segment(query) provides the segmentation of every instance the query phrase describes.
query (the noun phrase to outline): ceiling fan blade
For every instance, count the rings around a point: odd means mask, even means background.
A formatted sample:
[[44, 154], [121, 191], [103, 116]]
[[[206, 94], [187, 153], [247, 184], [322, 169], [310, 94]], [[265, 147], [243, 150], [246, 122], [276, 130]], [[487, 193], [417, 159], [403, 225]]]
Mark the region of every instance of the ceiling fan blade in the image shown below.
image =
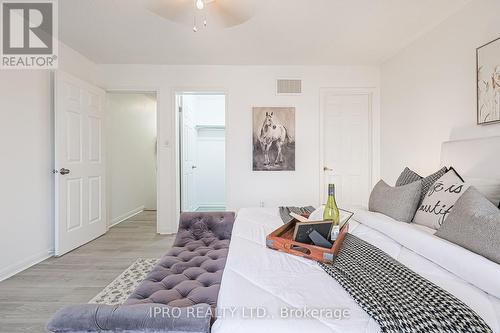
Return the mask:
[[189, 23], [193, 20], [194, 4], [193, 0], [147, 0], [144, 2], [146, 8], [150, 11], [164, 18], [175, 22], [182, 23]]
[[221, 25], [226, 27], [230, 27], [238, 25], [243, 23], [249, 20], [254, 14], [255, 10], [256, 0], [214, 0], [213, 2], [209, 3], [207, 7], [209, 14], [209, 20], [215, 20]]
[[144, 0], [144, 6], [150, 11], [166, 19], [183, 24], [192, 24], [195, 16], [199, 19], [203, 20], [206, 15], [210, 26], [221, 27], [232, 27], [243, 23], [247, 21], [253, 16], [255, 9], [255, 3], [260, 1], [254, 0], [205, 0], [205, 11], [196, 11], [194, 4], [194, 0]]

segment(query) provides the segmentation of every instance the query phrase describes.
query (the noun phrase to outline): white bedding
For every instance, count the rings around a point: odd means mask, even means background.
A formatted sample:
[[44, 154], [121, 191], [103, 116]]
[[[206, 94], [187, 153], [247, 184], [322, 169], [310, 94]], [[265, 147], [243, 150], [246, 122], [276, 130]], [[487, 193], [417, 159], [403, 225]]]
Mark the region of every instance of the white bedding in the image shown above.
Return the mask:
[[[334, 279], [328, 275], [313, 261], [267, 249], [265, 245], [265, 236], [283, 224], [276, 209], [266, 208], [240, 209], [235, 224], [229, 254], [221, 285], [218, 301], [219, 317], [211, 328], [214, 333], [272, 332], [276, 333], [305, 332], [381, 332], [378, 324], [365, 313]], [[395, 221], [381, 214], [355, 210], [355, 215], [350, 223], [350, 232], [378, 247], [411, 269], [459, 298], [482, 317], [495, 333], [500, 333], [500, 266], [455, 245], [433, 236], [431, 232], [413, 225]], [[289, 314], [292, 308], [312, 310], [327, 309], [332, 312], [323, 312], [323, 316], [301, 318], [301, 312], [294, 318], [282, 318], [283, 311]], [[340, 319], [330, 316], [346, 309], [350, 317]], [[256, 313], [264, 318], [257, 318]]]

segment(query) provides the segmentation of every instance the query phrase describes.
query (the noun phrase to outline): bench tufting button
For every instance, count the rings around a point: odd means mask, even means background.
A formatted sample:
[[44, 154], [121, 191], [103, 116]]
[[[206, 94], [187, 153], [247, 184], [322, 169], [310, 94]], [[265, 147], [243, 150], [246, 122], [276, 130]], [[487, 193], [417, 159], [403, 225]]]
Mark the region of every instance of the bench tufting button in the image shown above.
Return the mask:
[[230, 230], [222, 233], [219, 226], [221, 222], [232, 222], [233, 218], [227, 214], [187, 214], [182, 217], [174, 247], [161, 260], [156, 271], [148, 280], [151, 284], [139, 289], [141, 294], [134, 294], [132, 298], [142, 303], [153, 302], [183, 307], [192, 305], [205, 300], [205, 295], [209, 295], [210, 304], [217, 302], [217, 294], [223, 269], [229, 243]]

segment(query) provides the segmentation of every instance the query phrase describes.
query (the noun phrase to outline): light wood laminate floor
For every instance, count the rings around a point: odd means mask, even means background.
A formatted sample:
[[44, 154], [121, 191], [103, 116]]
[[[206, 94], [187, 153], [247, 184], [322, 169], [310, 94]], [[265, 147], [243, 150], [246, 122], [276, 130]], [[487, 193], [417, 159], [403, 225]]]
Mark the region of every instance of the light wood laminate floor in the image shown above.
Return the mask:
[[138, 258], [159, 258], [172, 246], [174, 235], [165, 236], [156, 234], [156, 211], [145, 211], [129, 219], [110, 229], [107, 234], [59, 258], [50, 258], [0, 283], [0, 333], [29, 332], [46, 332], [45, 326], [52, 315], [60, 308], [68, 304], [86, 303], [97, 294]]

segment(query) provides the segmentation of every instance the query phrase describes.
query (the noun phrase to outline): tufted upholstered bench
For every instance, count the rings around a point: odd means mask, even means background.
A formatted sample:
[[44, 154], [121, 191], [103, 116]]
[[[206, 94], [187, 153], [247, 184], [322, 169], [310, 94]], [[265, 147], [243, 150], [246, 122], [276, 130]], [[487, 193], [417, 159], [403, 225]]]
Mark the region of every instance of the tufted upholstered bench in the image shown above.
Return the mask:
[[149, 332], [197, 332], [209, 333], [213, 310], [216, 305], [221, 280], [226, 261], [235, 214], [231, 212], [212, 212], [210, 213], [185, 213], [181, 214], [178, 232], [173, 247], [160, 260], [123, 305], [117, 306], [89, 304], [70, 306], [58, 311], [48, 324], [48, 329], [53, 332]]
[[181, 216], [179, 228], [173, 247], [159, 262], [136, 289], [125, 304], [159, 303], [175, 307], [185, 307], [204, 303], [215, 307], [228, 251], [234, 217], [234, 213], [185, 213]]

